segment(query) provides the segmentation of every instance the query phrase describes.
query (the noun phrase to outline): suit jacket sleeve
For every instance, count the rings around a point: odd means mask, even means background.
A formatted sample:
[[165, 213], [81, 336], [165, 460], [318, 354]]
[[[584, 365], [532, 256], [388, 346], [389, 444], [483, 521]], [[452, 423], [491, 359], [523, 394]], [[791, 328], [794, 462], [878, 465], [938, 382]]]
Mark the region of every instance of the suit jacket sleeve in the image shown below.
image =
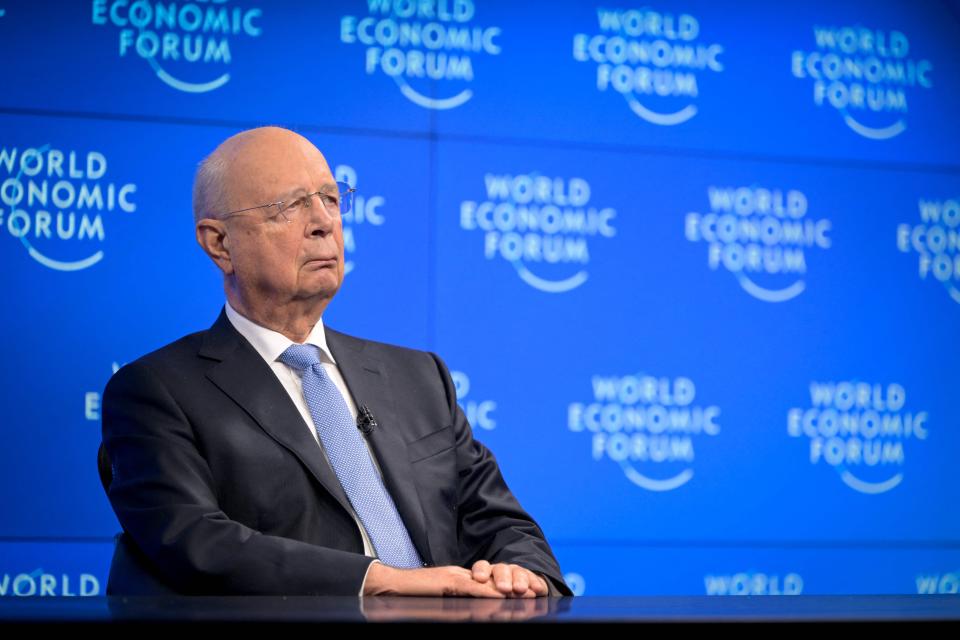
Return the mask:
[[107, 494], [122, 527], [170, 586], [184, 594], [357, 595], [373, 557], [261, 533], [229, 518], [218, 505], [212, 473], [191, 425], [160, 377], [147, 364], [139, 360], [118, 370], [108, 383], [103, 396], [102, 440], [112, 463], [114, 477]]
[[440, 372], [448, 402], [456, 441], [456, 456], [458, 480], [458, 543], [460, 566], [470, 568], [475, 561], [486, 560], [492, 563], [513, 563], [545, 576], [552, 595], [574, 595], [563, 579], [559, 566], [541, 529], [531, 516], [523, 509], [505, 482], [493, 453], [484, 445], [473, 437], [471, 427], [457, 402], [455, 388], [447, 367], [439, 356], [431, 353]]

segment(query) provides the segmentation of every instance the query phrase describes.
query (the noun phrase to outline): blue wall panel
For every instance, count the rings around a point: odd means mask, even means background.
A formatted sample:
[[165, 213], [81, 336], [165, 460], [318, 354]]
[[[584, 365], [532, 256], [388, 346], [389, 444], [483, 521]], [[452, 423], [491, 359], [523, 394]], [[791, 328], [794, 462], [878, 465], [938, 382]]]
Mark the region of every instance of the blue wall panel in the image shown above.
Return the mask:
[[960, 97], [960, 12], [955, 2], [676, 2], [600, 8], [593, 2], [513, 3], [492, 0], [287, 2], [213, 1], [172, 2], [8, 2], [0, 11], [1, 80], [7, 89], [0, 99], [0, 264], [7, 290], [1, 389], [6, 447], [0, 458], [0, 595], [24, 595], [46, 583], [48, 594], [103, 594], [117, 524], [93, 464], [100, 439], [100, 393], [116, 367], [214, 321], [224, 301], [220, 273], [194, 242], [190, 192], [196, 164], [223, 139], [247, 127], [277, 123], [300, 131], [322, 150], [335, 174], [358, 188], [357, 210], [344, 221], [348, 275], [323, 321], [349, 334], [437, 352], [449, 364], [474, 435], [492, 449], [512, 490], [544, 529], [576, 593], [711, 594], [956, 593], [960, 587], [960, 497], [952, 468], [960, 451], [960, 374], [960, 125], [953, 111]]

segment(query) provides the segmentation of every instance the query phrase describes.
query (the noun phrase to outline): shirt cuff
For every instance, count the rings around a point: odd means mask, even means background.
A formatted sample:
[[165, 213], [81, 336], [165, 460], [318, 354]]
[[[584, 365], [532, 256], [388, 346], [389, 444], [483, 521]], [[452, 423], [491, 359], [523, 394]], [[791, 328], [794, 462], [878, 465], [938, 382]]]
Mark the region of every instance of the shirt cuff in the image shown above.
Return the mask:
[[367, 570], [365, 574], [364, 579], [361, 584], [360, 590], [357, 596], [363, 596], [364, 592], [365, 584], [370, 571], [370, 567], [372, 567], [374, 563], [378, 563], [383, 564], [379, 559], [374, 559], [368, 566]]

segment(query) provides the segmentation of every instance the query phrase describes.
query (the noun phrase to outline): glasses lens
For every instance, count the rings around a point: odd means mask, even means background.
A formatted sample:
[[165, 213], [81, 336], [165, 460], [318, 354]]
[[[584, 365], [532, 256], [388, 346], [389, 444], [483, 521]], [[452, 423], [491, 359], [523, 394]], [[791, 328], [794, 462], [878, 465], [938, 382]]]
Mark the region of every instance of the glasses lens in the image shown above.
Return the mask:
[[353, 200], [355, 192], [348, 183], [337, 181], [337, 185], [340, 196], [340, 214], [344, 215], [348, 213], [352, 210]]

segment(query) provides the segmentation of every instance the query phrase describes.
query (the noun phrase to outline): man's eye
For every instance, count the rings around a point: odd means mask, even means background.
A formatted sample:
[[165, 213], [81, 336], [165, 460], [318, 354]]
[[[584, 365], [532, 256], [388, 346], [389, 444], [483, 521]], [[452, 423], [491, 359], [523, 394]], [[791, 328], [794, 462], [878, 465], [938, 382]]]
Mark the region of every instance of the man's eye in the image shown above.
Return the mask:
[[328, 194], [321, 194], [320, 198], [321, 197], [325, 206], [334, 208], [339, 206], [339, 199], [335, 196]]

